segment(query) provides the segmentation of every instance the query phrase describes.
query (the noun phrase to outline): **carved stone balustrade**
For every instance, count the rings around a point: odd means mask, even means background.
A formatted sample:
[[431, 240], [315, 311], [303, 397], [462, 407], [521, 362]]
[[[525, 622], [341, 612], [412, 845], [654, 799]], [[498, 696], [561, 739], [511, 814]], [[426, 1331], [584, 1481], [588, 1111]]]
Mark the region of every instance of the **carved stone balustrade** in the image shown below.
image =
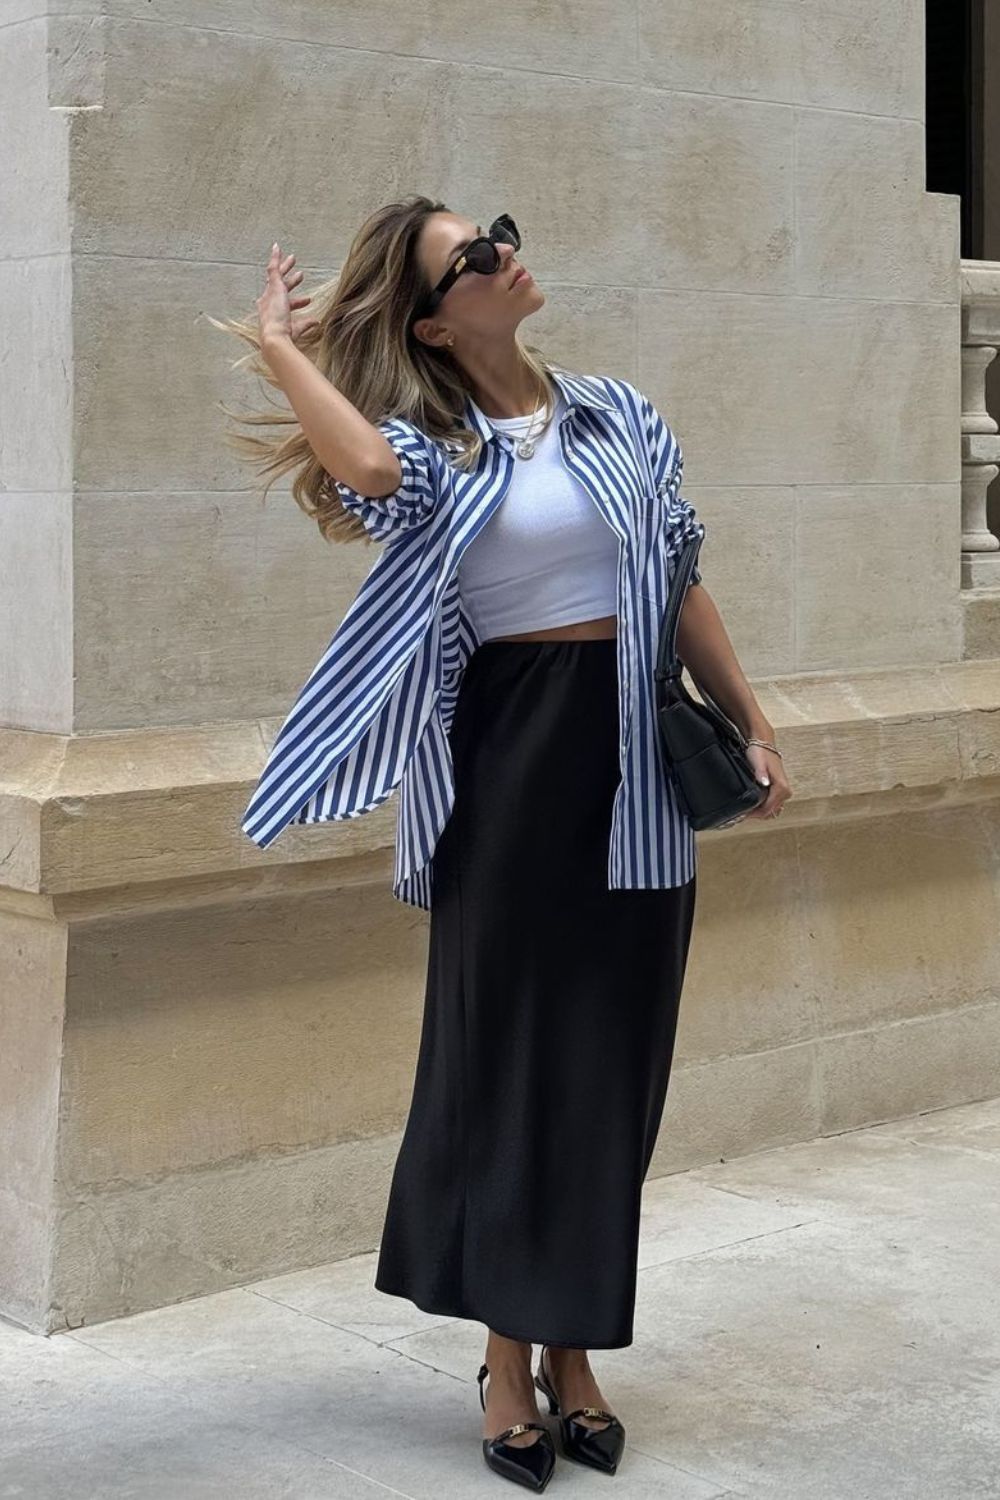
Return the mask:
[[1000, 589], [1000, 538], [990, 530], [987, 521], [987, 489], [1000, 470], [1000, 437], [997, 423], [986, 409], [986, 373], [1000, 347], [1000, 262], [964, 260], [961, 273], [962, 326], [962, 587]]

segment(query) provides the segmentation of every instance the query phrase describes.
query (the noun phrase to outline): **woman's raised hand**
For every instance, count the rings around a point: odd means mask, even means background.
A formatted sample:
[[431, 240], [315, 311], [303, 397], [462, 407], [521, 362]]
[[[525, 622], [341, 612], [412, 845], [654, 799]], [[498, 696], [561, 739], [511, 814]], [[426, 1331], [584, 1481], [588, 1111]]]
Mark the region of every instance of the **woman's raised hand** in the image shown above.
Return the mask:
[[266, 268], [264, 290], [256, 300], [259, 322], [261, 350], [276, 339], [287, 338], [294, 342], [310, 329], [319, 325], [315, 318], [293, 318], [291, 310], [305, 306], [311, 301], [310, 297], [291, 297], [290, 293], [302, 280], [304, 272], [294, 269], [295, 255], [281, 256], [279, 245], [276, 241], [272, 247]]

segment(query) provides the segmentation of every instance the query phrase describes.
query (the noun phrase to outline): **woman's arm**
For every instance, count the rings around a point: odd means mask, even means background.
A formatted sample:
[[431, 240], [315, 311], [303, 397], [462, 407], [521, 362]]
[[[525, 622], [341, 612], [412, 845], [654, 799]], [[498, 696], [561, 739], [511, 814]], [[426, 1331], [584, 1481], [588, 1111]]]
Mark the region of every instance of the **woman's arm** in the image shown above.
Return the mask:
[[703, 582], [687, 589], [677, 628], [676, 647], [677, 653], [697, 683], [703, 685], [710, 696], [747, 737], [763, 738], [774, 742], [774, 729], [758, 703], [742, 670], [721, 617]]
[[295, 344], [290, 336], [278, 335], [261, 344], [262, 354], [293, 409], [309, 446], [328, 475], [364, 496], [376, 497], [389, 495], [397, 490], [402, 482], [401, 460], [383, 433], [369, 421], [355, 407]]
[[308, 444], [331, 479], [345, 509], [360, 519], [367, 534], [375, 541], [387, 542], [403, 532], [422, 525], [433, 513], [442, 481], [441, 459], [420, 429], [403, 417], [389, 417], [374, 426], [359, 412], [290, 340], [270, 340], [264, 356], [297, 415]]

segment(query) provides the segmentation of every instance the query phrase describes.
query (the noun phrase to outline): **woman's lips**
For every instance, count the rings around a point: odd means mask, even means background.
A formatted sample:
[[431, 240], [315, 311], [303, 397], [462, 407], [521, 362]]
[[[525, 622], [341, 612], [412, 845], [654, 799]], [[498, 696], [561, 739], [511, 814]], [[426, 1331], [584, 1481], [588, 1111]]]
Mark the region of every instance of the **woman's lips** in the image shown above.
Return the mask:
[[513, 289], [525, 279], [530, 279], [530, 273], [526, 269], [522, 267], [515, 276], [511, 284], [511, 289]]

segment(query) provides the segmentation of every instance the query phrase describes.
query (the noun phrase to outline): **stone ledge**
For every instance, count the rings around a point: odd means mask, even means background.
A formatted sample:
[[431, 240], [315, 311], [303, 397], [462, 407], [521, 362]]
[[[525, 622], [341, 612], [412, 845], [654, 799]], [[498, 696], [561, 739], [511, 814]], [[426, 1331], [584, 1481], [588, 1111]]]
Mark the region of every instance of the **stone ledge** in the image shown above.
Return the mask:
[[[0, 728], [0, 899], [10, 906], [44, 895], [62, 917], [143, 903], [178, 904], [302, 886], [384, 881], [391, 872], [397, 797], [355, 820], [288, 828], [268, 851], [258, 850], [238, 824], [281, 719], [71, 736]], [[794, 791], [780, 822], [783, 833], [797, 824], [874, 815], [1000, 797], [1000, 657], [850, 673], [824, 672], [756, 680], [753, 689], [778, 736]], [[750, 819], [736, 828], [702, 833], [701, 839], [775, 835], [777, 824]]]

